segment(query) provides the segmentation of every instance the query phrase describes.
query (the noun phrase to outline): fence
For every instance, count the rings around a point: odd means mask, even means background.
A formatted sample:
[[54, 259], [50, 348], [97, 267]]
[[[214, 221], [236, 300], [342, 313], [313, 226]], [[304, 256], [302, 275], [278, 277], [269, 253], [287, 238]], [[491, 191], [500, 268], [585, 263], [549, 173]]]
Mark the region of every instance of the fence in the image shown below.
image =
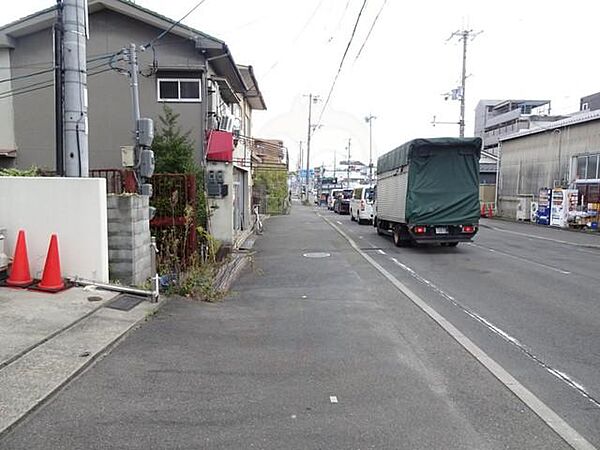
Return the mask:
[[106, 178], [107, 194], [115, 194], [132, 193], [136, 192], [136, 181], [134, 171], [129, 169], [91, 169], [89, 173], [90, 178]]

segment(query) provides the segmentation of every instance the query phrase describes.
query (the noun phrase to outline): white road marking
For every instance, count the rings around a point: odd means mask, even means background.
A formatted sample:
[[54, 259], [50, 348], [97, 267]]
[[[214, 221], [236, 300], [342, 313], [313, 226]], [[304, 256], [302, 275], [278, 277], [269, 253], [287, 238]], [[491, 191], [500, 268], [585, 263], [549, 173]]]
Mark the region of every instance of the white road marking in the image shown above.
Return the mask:
[[339, 221], [335, 221], [340, 225], [341, 225], [343, 224]]
[[330, 402], [333, 404], [337, 404], [338, 402], [337, 396], [330, 396]]
[[378, 253], [379, 253], [383, 255], [387, 254], [385, 253], [387, 252], [382, 251], [384, 250], [378, 249]]
[[302, 295], [302, 298], [305, 299], [308, 297], [306, 295]]
[[534, 239], [549, 241], [572, 246], [600, 249], [600, 245], [590, 244], [582, 244], [551, 238], [533, 235], [531, 234], [523, 233], [490, 226], [491, 229], [497, 231], [511, 234], [518, 235]]
[[393, 285], [439, 325], [466, 350], [470, 353], [491, 373], [537, 415], [552, 429], [576, 450], [593, 450], [596, 448], [574, 429], [563, 419], [523, 385], [516, 380], [513, 376], [442, 316], [365, 252], [361, 251], [357, 244], [341, 229], [324, 217], [324, 220], [347, 240], [354, 250], [358, 253]]
[[571, 274], [571, 271], [567, 271], [542, 263], [537, 262], [530, 259], [511, 254], [503, 251], [498, 250], [478, 244], [476, 244], [471, 242], [467, 244], [467, 245], [483, 249], [493, 253], [497, 253], [502, 255], [508, 257], [532, 264], [540, 266], [557, 272], [562, 274], [567, 275]]
[[363, 239], [363, 236], [359, 236], [358, 235], [359, 239]]

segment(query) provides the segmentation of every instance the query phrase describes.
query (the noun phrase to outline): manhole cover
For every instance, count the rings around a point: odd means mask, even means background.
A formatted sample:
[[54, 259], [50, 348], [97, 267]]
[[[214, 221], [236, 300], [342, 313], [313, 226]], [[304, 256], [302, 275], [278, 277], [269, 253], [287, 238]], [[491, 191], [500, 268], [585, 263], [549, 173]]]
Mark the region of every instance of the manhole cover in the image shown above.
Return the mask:
[[322, 252], [313, 252], [311, 253], [307, 253], [303, 254], [304, 257], [311, 258], [323, 258], [331, 256], [330, 253]]
[[112, 309], [124, 311], [128, 311], [132, 309], [140, 303], [145, 300], [145, 297], [138, 296], [126, 294], [121, 294], [106, 307]]

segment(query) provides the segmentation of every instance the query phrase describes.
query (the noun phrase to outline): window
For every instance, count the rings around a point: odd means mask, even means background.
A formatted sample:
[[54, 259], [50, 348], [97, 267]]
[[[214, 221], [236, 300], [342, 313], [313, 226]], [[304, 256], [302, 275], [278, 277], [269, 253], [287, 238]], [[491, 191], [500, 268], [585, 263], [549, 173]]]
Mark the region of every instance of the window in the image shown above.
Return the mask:
[[180, 79], [164, 78], [158, 78], [157, 81], [158, 101], [171, 102], [197, 102], [201, 101], [200, 84], [200, 79], [188, 79], [184, 78]]
[[583, 155], [575, 157], [574, 160], [576, 171], [576, 179], [581, 180], [591, 180], [600, 178], [600, 154], [595, 154], [593, 155]]
[[583, 102], [581, 106], [581, 111], [584, 111], [589, 110], [589, 103], [587, 102]]

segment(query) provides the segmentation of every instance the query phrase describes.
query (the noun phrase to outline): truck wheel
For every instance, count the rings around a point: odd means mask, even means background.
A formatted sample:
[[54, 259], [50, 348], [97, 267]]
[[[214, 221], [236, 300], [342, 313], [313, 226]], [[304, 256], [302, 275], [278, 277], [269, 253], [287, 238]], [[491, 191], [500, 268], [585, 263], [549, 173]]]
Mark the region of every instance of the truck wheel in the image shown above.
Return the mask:
[[385, 234], [385, 230], [381, 227], [381, 222], [377, 219], [375, 219], [375, 225], [377, 232], [378, 235], [383, 235]]
[[446, 244], [448, 245], [446, 246], [450, 247], [454, 247], [458, 246], [459, 242], [450, 242]]
[[354, 214], [353, 216], [352, 211], [350, 208], [350, 211], [351, 221], [355, 221]]

